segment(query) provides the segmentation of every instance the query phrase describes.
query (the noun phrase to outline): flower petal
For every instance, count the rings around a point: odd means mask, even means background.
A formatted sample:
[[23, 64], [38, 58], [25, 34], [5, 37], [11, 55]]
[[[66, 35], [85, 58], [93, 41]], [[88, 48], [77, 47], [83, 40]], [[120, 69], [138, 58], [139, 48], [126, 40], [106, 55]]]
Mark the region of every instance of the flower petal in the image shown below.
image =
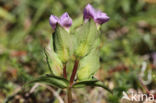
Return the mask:
[[100, 11], [96, 11], [96, 16], [94, 16], [94, 21], [99, 24], [102, 24], [108, 21], [109, 19], [109, 18], [106, 13], [104, 13]]
[[53, 29], [57, 28], [56, 27], [57, 22], [58, 24], [58, 17], [57, 17], [53, 15], [51, 15], [49, 19], [49, 22]]
[[66, 11], [60, 18], [59, 20], [59, 24], [63, 27], [68, 28], [72, 25], [72, 20]]
[[100, 11], [93, 8], [91, 4], [88, 4], [84, 9], [83, 15], [84, 17], [84, 21], [86, 21], [91, 18], [94, 19], [95, 23], [100, 24], [100, 25], [108, 21], [109, 19], [109, 18], [106, 13]]
[[95, 15], [95, 9], [91, 6], [93, 5], [89, 4], [84, 8], [83, 17], [84, 15], [84, 20], [87, 20], [94, 17]]

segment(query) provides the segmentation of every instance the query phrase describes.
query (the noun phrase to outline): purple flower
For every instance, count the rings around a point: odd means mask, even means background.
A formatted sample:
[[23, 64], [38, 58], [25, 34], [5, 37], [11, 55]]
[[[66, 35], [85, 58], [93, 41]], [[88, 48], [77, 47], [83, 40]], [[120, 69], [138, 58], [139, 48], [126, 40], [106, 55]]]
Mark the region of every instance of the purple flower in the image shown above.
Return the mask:
[[88, 4], [84, 9], [84, 13], [83, 11], [84, 16], [84, 20], [86, 21], [92, 18], [97, 24], [102, 24], [108, 21], [109, 19], [109, 18], [106, 13], [100, 11], [93, 8], [92, 5]]
[[72, 24], [72, 20], [66, 11], [59, 19], [57, 16], [51, 15], [49, 19], [49, 22], [53, 29], [55, 29], [57, 24], [57, 23], [61, 26], [65, 28], [67, 31]]
[[83, 16], [84, 14], [84, 18], [85, 20], [88, 19], [93, 18], [95, 14], [95, 9], [91, 6], [93, 5], [88, 4], [84, 9]]
[[106, 13], [100, 12], [102, 11], [97, 11], [95, 16], [94, 19], [96, 23], [101, 24], [102, 24], [108, 21], [109, 19], [109, 18]]
[[62, 27], [69, 28], [72, 24], [72, 20], [69, 16], [67, 12], [63, 14], [60, 18], [58, 22]]
[[56, 27], [56, 23], [57, 24], [59, 19], [57, 19], [59, 18], [53, 15], [51, 15], [49, 19], [49, 22], [53, 29], [57, 28]]

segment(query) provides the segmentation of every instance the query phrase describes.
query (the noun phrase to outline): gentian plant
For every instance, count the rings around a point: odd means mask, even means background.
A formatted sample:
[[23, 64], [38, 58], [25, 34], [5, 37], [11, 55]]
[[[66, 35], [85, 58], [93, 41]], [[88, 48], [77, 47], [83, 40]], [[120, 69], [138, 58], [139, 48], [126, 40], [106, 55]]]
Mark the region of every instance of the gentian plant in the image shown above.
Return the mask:
[[98, 80], [94, 77], [94, 75], [99, 68], [100, 64], [99, 59], [99, 45], [100, 35], [99, 28], [101, 25], [109, 20], [109, 18], [107, 14], [93, 8], [92, 5], [88, 4], [84, 9], [83, 16], [84, 21], [82, 25], [78, 28], [73, 31], [75, 32], [70, 32], [70, 28], [72, 25], [72, 20], [68, 14], [69, 13], [65, 13], [60, 17], [59, 17], [52, 15], [50, 16], [49, 21], [51, 26], [54, 31], [51, 38], [49, 45], [45, 48], [45, 53], [47, 62], [51, 73], [40, 77], [36, 79], [31, 81], [30, 83], [42, 82], [55, 87], [63, 89], [67, 89], [68, 103], [72, 103], [72, 95], [71, 93], [73, 88], [79, 88], [87, 86], [98, 86], [103, 88], [111, 92], [107, 87], [103, 85], [103, 83]]

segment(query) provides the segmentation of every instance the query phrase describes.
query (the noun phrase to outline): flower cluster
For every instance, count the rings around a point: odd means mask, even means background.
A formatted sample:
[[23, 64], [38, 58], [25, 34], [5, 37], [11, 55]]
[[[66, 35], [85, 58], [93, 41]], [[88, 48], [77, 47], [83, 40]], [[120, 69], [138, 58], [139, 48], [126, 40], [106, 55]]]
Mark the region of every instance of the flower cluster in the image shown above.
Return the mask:
[[[98, 69], [100, 64], [99, 61], [99, 57], [98, 46], [99, 42], [98, 27], [109, 20], [109, 18], [106, 13], [103, 12], [95, 9], [96, 8], [93, 8], [91, 4], [89, 4], [84, 8], [83, 15], [83, 24], [77, 29], [71, 34], [69, 31], [69, 27], [70, 28], [72, 24], [72, 20], [66, 11], [61, 17], [54, 16], [56, 15], [51, 15], [49, 19], [49, 22], [51, 26], [54, 30], [55, 31], [52, 36], [52, 40], [51, 44], [47, 50], [48, 59], [49, 65], [51, 70], [55, 76], [62, 76], [66, 79], [70, 81], [70, 85], [72, 86], [76, 76], [78, 81], [88, 80], [92, 78], [92, 77]], [[69, 64], [73, 65], [73, 69], [68, 69], [70, 68]]]
[[[99, 10], [94, 9], [91, 4], [88, 4], [84, 9], [83, 13], [83, 17], [85, 22], [89, 20], [89, 19], [93, 19], [95, 22], [96, 23], [101, 25], [102, 24], [108, 21], [109, 19], [109, 18], [106, 13], [103, 12]], [[49, 19], [49, 22], [53, 29], [55, 29], [57, 24], [58, 24], [68, 30], [69, 28], [72, 24], [72, 20], [68, 14], [66, 11], [59, 19], [57, 16], [51, 15]]]

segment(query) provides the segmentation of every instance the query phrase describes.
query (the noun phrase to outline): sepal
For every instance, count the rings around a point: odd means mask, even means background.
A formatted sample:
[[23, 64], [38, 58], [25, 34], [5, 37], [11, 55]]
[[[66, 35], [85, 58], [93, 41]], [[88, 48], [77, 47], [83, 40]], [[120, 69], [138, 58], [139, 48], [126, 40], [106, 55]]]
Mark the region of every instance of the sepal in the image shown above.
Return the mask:
[[58, 25], [57, 24], [56, 30], [52, 36], [53, 36], [54, 44], [54, 51], [55, 51], [62, 62], [65, 63], [69, 60], [70, 52], [70, 47], [71, 41], [70, 34], [63, 28]]
[[75, 51], [75, 53], [76, 57], [80, 58], [83, 57], [89, 53], [93, 48], [93, 46], [98, 37], [99, 37], [97, 27], [96, 29], [96, 25], [93, 20], [92, 20], [88, 21], [89, 22], [83, 24], [76, 32], [77, 44]]
[[52, 74], [56, 76], [61, 76], [63, 73], [63, 64], [56, 53], [54, 52], [53, 45], [53, 39], [51, 38], [49, 45], [45, 48], [44, 52], [46, 57], [46, 59], [49, 69], [51, 73]]

